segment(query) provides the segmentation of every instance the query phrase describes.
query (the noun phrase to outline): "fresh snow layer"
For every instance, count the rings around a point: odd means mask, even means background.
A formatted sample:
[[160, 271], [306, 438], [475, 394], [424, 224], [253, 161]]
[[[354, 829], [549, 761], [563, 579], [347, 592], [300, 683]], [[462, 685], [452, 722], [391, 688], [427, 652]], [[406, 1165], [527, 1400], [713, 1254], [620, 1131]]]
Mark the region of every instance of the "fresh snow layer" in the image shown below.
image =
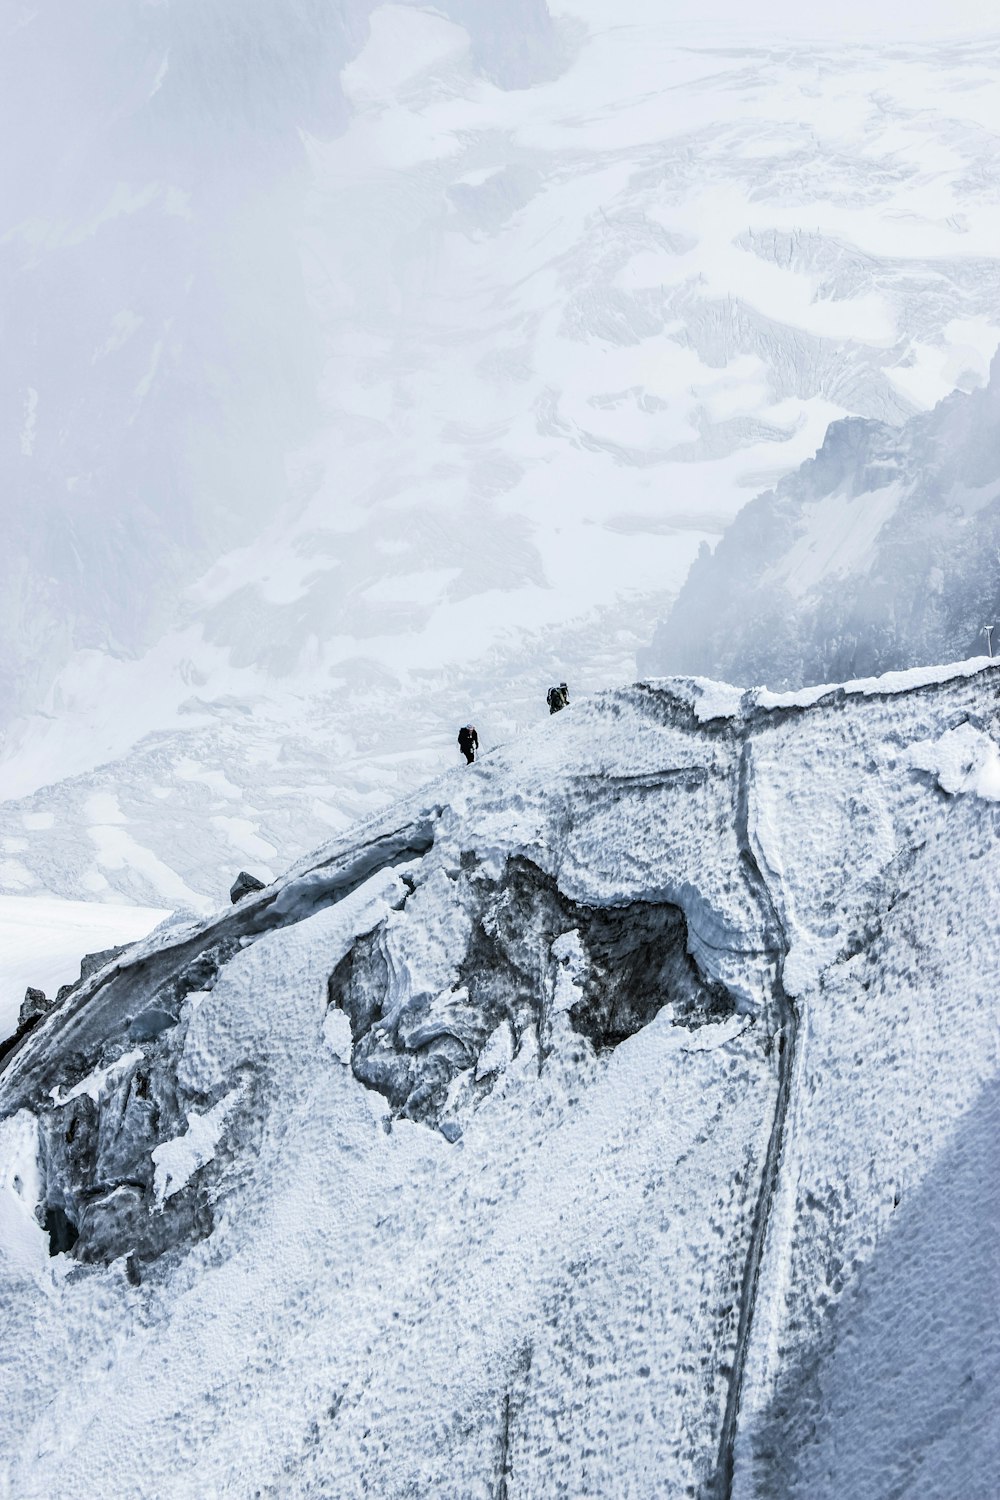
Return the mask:
[[131, 1070], [144, 1056], [142, 1049], [137, 1048], [124, 1054], [106, 1067], [97, 1070], [81, 1080], [63, 1095], [57, 1087], [49, 1094], [58, 1109], [85, 1094], [96, 1104], [106, 1089], [109, 1081], [117, 1074]]
[[162, 1143], [150, 1154], [155, 1168], [154, 1189], [157, 1203], [162, 1205], [165, 1199], [182, 1190], [194, 1174], [212, 1160], [228, 1114], [238, 1097], [238, 1091], [231, 1091], [210, 1110], [203, 1113], [191, 1111], [187, 1118], [187, 1129], [183, 1135]]
[[993, 801], [1000, 801], [1000, 754], [993, 739], [966, 721], [937, 740], [927, 741], [914, 747], [911, 764], [935, 775], [942, 790], [952, 795], [964, 792]]
[[752, 702], [766, 709], [808, 707], [831, 693], [866, 696], [903, 693], [929, 686], [977, 676], [990, 667], [991, 657], [974, 657], [964, 660], [942, 665], [922, 666], [844, 682], [832, 682], [809, 688], [780, 693], [773, 692], [765, 688], [752, 689]]
[[[1000, 937], [1000, 808], [992, 795], [1000, 666], [983, 664], [799, 703], [763, 704], [702, 682], [663, 681], [594, 697], [333, 840], [234, 909], [145, 938], [114, 973], [94, 977], [20, 1044], [0, 1070], [0, 1290], [8, 1325], [0, 1352], [1, 1490], [26, 1500], [73, 1487], [122, 1499], [273, 1496], [636, 1497], [731, 1494], [743, 1500], [944, 1500], [989, 1494], [1000, 1454], [993, 1405], [998, 1382], [996, 946]], [[75, 1225], [80, 1239], [50, 1257], [50, 1234]]]
[[762, 687], [744, 689], [701, 677], [648, 679], [651, 686], [679, 685], [690, 698], [692, 710], [699, 722], [708, 723], [714, 719], [731, 718], [754, 709], [773, 710], [807, 708], [832, 695], [865, 696], [904, 694], [916, 689], [977, 676], [990, 667], [993, 658], [977, 657], [940, 665], [912, 668], [844, 682], [832, 681], [812, 687], [778, 693]]
[[81, 958], [87, 952], [98, 952], [143, 938], [170, 913], [166, 911], [130, 905], [61, 900], [53, 897], [0, 896], [0, 1041], [14, 1032], [27, 986], [40, 988], [51, 998], [61, 985], [78, 978]]

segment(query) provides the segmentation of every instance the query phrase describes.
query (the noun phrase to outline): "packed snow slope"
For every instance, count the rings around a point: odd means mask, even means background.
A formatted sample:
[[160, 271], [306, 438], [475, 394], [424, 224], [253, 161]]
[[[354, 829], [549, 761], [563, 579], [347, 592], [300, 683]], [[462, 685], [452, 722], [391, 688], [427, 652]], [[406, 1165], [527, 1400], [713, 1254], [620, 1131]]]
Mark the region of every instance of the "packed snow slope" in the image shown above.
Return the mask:
[[1000, 354], [995, 356], [986, 388], [957, 393], [898, 428], [856, 418], [834, 424], [815, 458], [743, 509], [712, 554], [706, 548], [695, 562], [674, 607], [639, 660], [648, 671], [718, 672], [733, 682], [792, 688], [979, 654], [987, 649], [983, 626], [992, 626], [1000, 650]]
[[715, 540], [744, 503], [816, 452], [831, 421], [850, 415], [895, 424], [984, 375], [1000, 336], [999, 42], [907, 42], [847, 45], [765, 33], [760, 5], [740, 26], [679, 26], [675, 6], [631, 0], [450, 0], [438, 6], [231, 0], [163, 5], [46, 0], [4, 34], [0, 217], [4, 341], [0, 476], [6, 546], [0, 552], [2, 839], [0, 889], [166, 906], [209, 904], [248, 859], [272, 875], [323, 837], [438, 772], [470, 715], [491, 743], [533, 718], [550, 681], [565, 677], [578, 694], [628, 680], [704, 538]]
[[175, 923], [92, 976], [8, 1051], [0, 1079], [3, 1485], [20, 1500], [73, 1490], [116, 1497], [550, 1497], [988, 1500], [998, 1471], [996, 946], [1000, 935], [1000, 667], [981, 662], [785, 698], [694, 680], [658, 680], [594, 698], [330, 844], [259, 894], [201, 923]]

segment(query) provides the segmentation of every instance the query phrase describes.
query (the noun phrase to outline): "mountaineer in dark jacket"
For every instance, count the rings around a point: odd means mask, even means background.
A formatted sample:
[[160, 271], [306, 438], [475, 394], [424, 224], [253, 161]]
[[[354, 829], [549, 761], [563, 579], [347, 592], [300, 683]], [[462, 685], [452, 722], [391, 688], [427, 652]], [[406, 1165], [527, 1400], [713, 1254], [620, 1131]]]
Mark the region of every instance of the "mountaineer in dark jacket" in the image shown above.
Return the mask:
[[548, 690], [547, 699], [550, 715], [555, 713], [567, 706], [569, 702], [568, 685], [563, 681], [558, 687], [554, 686]]
[[460, 729], [457, 737], [460, 750], [464, 755], [467, 763], [471, 764], [476, 758], [479, 745], [478, 735], [474, 726], [466, 725]]

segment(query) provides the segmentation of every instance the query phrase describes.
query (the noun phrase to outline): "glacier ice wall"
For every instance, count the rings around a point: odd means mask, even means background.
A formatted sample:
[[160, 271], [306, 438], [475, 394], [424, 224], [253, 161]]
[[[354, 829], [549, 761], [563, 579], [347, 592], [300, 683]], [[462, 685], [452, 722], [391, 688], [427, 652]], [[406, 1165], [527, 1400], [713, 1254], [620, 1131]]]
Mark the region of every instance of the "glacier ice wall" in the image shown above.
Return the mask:
[[69, 1468], [81, 1490], [119, 1495], [356, 1495], [857, 1497], [978, 1495], [997, 1458], [990, 1402], [999, 1369], [989, 1305], [996, 1274], [996, 947], [1000, 886], [1000, 667], [919, 672], [801, 696], [740, 692], [702, 680], [656, 681], [594, 698], [321, 849], [263, 891], [204, 923], [174, 923], [92, 975], [7, 1050], [0, 1075], [0, 1273], [7, 1324], [0, 1364], [4, 1483], [20, 1497], [49, 1494]]

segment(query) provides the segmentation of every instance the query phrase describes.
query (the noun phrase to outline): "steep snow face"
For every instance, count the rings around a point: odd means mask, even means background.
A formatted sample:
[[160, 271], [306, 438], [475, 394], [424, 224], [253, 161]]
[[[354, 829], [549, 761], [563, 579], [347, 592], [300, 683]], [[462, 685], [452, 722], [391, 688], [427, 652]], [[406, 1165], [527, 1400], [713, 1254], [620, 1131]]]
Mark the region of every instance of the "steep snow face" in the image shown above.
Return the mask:
[[717, 672], [737, 682], [792, 688], [986, 652], [983, 625], [1000, 627], [1000, 357], [995, 357], [986, 388], [954, 395], [895, 431], [878, 422], [848, 421], [833, 425], [816, 457], [744, 509], [714, 552], [699, 555], [674, 607], [639, 660], [647, 670]]
[[[211, 900], [235, 861], [275, 870], [333, 829], [440, 770], [458, 724], [474, 715], [491, 741], [506, 737], [553, 678], [590, 691], [627, 679], [703, 539], [717, 537], [745, 500], [815, 452], [830, 421], [849, 414], [894, 424], [984, 371], [997, 341], [996, 42], [847, 47], [679, 28], [669, 6], [516, 0], [443, 6], [193, 3], [80, 9], [66, 1], [29, 16], [4, 48], [13, 184], [4, 199], [5, 409], [17, 416], [0, 435], [0, 484], [7, 506], [1, 715], [10, 721], [0, 778], [6, 798], [53, 792], [10, 810], [4, 833], [23, 840], [22, 816], [56, 815], [53, 829], [28, 831], [24, 888], [171, 905]], [[90, 798], [118, 794], [123, 830], [111, 844]], [[191, 770], [225, 770], [239, 796], [208, 796]]]
[[1000, 903], [1000, 667], [892, 677], [796, 698], [746, 694], [701, 680], [653, 682], [572, 706], [517, 745], [449, 775], [216, 918], [161, 931], [85, 982], [9, 1050], [0, 1079], [0, 1273], [7, 1325], [0, 1367], [4, 1483], [18, 1497], [50, 1495], [70, 1468], [81, 1492], [134, 1496], [351, 1495], [816, 1497], [979, 1494], [998, 1457], [991, 1404], [1000, 1370], [988, 1309], [996, 1276], [996, 949]]

